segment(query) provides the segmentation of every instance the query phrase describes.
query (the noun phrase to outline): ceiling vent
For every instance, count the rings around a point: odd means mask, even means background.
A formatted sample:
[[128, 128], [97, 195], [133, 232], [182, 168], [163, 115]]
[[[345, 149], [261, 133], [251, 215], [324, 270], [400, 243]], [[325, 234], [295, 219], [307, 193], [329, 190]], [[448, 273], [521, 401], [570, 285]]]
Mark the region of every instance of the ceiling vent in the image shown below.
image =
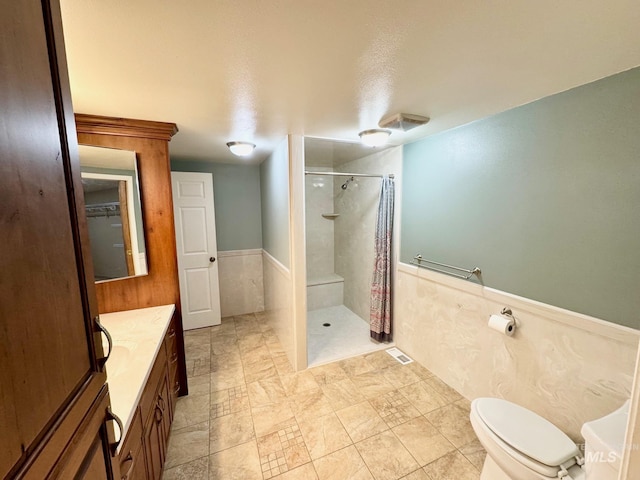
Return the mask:
[[428, 117], [418, 115], [402, 113], [397, 113], [382, 119], [379, 123], [379, 128], [385, 128], [399, 130], [406, 132], [414, 128], [425, 124], [429, 122], [430, 118]]

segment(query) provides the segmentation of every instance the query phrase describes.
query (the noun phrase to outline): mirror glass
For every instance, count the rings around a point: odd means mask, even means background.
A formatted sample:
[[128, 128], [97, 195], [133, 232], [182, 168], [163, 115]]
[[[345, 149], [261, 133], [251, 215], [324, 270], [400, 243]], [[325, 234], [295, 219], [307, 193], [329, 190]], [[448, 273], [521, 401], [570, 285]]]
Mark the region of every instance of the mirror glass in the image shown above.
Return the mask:
[[147, 274], [146, 252], [136, 157], [135, 152], [108, 148], [80, 145], [79, 152], [87, 219], [95, 277], [97, 282], [117, 279]]

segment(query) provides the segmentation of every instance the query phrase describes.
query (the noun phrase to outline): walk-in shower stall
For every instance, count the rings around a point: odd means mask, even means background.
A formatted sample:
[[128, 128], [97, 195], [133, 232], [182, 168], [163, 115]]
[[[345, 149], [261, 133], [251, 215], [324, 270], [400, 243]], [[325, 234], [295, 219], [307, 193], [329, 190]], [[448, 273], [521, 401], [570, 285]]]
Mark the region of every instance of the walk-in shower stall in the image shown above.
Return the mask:
[[307, 299], [307, 341], [308, 365], [312, 366], [388, 347], [388, 343], [378, 343], [371, 339], [369, 329], [371, 288], [374, 266], [374, 241], [382, 175], [391, 175], [397, 183], [401, 167], [401, 147], [373, 151], [360, 145], [321, 139], [305, 138], [305, 192]]

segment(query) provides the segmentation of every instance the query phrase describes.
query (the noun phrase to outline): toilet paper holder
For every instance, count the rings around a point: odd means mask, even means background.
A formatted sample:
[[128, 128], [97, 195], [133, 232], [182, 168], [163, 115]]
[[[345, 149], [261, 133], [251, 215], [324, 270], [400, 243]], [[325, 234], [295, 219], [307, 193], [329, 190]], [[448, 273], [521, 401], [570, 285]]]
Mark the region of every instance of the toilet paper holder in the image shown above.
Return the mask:
[[499, 315], [496, 314], [490, 315], [488, 324], [489, 328], [497, 331], [507, 336], [511, 337], [515, 332], [517, 324], [512, 311], [509, 307], [504, 307], [501, 311]]

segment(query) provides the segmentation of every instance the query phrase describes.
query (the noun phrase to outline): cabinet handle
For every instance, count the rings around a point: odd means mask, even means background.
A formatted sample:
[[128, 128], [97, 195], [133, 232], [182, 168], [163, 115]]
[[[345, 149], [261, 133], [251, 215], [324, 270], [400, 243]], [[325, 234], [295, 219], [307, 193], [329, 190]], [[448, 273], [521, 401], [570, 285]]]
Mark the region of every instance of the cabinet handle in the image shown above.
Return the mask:
[[178, 358], [178, 354], [177, 351], [173, 351], [172, 355], [170, 359], [170, 363], [172, 364], [177, 362]]
[[128, 480], [129, 476], [131, 473], [134, 467], [135, 463], [131, 452], [130, 450], [127, 456], [122, 464], [130, 463], [129, 467], [124, 475], [122, 475], [121, 480]]
[[107, 421], [115, 421], [118, 426], [119, 430], [119, 439], [110, 445], [111, 453], [112, 456], [115, 456], [117, 452], [117, 449], [122, 440], [124, 430], [122, 422], [118, 416], [111, 410], [111, 406], [107, 406], [106, 411]]
[[158, 395], [158, 401], [160, 405], [161, 410], [163, 411], [165, 410], [165, 406], [164, 397], [163, 399], [162, 395]]
[[103, 358], [97, 359], [101, 371], [103, 369], [107, 361], [111, 354], [113, 347], [113, 341], [111, 336], [107, 329], [100, 323], [99, 314], [94, 319], [94, 321], [101, 332], [106, 336], [108, 344], [108, 352]]
[[168, 337], [170, 338], [175, 337], [176, 333], [176, 331], [174, 327], [172, 327], [170, 331], [168, 333]]
[[162, 422], [163, 418], [163, 410], [157, 405], [156, 404], [155, 415], [155, 419], [158, 424]]
[[177, 396], [179, 393], [180, 389], [180, 385], [179, 381], [176, 380], [175, 384], [174, 393]]

